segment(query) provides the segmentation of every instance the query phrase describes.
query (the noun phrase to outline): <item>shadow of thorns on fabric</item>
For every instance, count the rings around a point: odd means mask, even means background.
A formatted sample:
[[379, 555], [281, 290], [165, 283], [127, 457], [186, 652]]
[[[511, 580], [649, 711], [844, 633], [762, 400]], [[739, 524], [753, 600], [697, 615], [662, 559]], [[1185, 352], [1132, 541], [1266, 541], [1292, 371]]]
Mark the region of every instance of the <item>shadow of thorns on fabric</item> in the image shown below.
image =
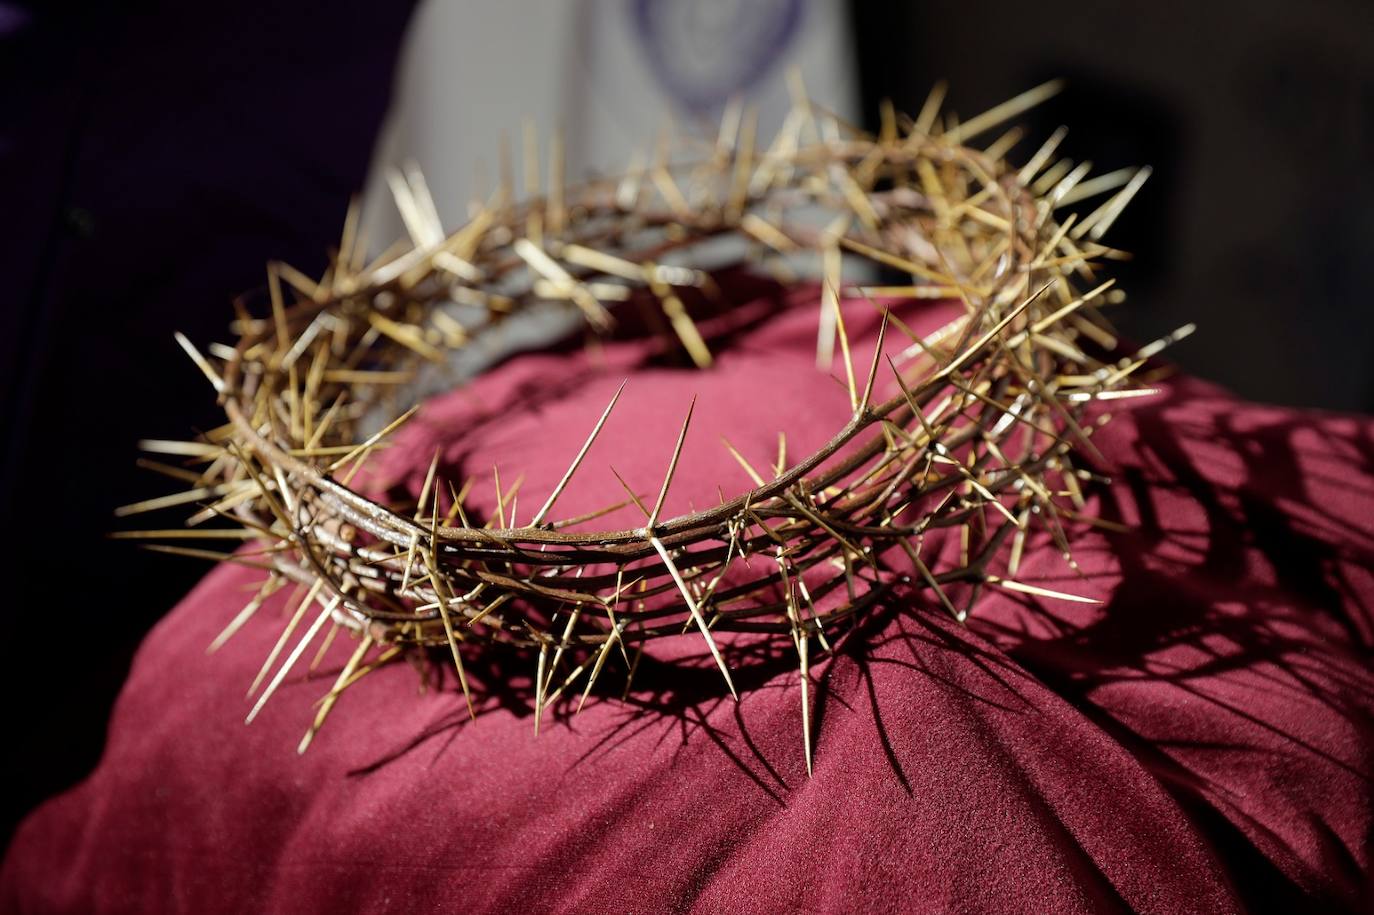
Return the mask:
[[[831, 637], [834, 652], [813, 666], [813, 737], [820, 740], [832, 702], [852, 712], [865, 703], [892, 774], [908, 796], [914, 792], [888, 728], [874, 669], [885, 666], [906, 669], [970, 700], [1005, 710], [1019, 710], [1030, 705], [1015, 683], [1026, 678], [1003, 655], [966, 636], [951, 624], [928, 617], [939, 610], [915, 609], [899, 595], [880, 604], [849, 631]], [[673, 760], [699, 733], [757, 787], [781, 806], [791, 788], [779, 760], [771, 757], [751, 731], [748, 711], [736, 703], [705, 652], [684, 661], [663, 662], [645, 653], [636, 669], [632, 691], [623, 696], [626, 669], [617, 653], [618, 671], [604, 670], [588, 701], [612, 703], [613, 720], [589, 737], [590, 746], [568, 764], [569, 772], [638, 739], [651, 738], [656, 748], [674, 739]], [[479, 704], [478, 716], [500, 710], [524, 720], [534, 715], [532, 676], [510, 672], [534, 670], [537, 654], [532, 651], [503, 647], [464, 659]], [[797, 716], [798, 742], [776, 753], [800, 754], [800, 695], [796, 652], [789, 642], [758, 641], [730, 647], [732, 679], [742, 696], [753, 696], [775, 691], [786, 692], [786, 712]], [[470, 722], [444, 657], [435, 654], [427, 673], [455, 698], [451, 709], [418, 733], [350, 775], [367, 775], [438, 740], [434, 760]], [[983, 695], [939, 671], [931, 662], [932, 654], [953, 654], [974, 664], [999, 690], [997, 696]], [[577, 728], [578, 688], [547, 709], [543, 727]], [[837, 664], [845, 665], [849, 689], [835, 685]], [[728, 719], [719, 715], [722, 706], [730, 709]]]
[[[1304, 754], [1374, 784], [1374, 745], [1353, 762], [1277, 725], [1243, 704], [1199, 687], [1200, 680], [1244, 674], [1285, 702], [1316, 702], [1365, 735], [1374, 733], [1370, 589], [1351, 579], [1356, 570], [1374, 567], [1374, 532], [1310, 490], [1343, 490], [1367, 499], [1374, 474], [1374, 447], [1368, 423], [1316, 420], [1287, 410], [1239, 425], [1225, 406], [1209, 416], [1169, 415], [1192, 395], [1185, 391], [1133, 411], [1139, 464], [1117, 474], [1115, 486], [1093, 488], [1102, 518], [1123, 522], [1129, 502], [1141, 517], [1127, 533], [1094, 534], [1110, 561], [1111, 590], [1105, 607], [1083, 624], [1036, 600], [1016, 600], [1039, 618], [1040, 626], [1019, 630], [972, 617], [969, 628], [997, 640], [1000, 650], [989, 650], [931, 621], [924, 597], [894, 595], [838, 637], [835, 654], [815, 665], [814, 733], [822, 740], [832, 701], [851, 709], [866, 703], [891, 773], [909, 795], [913, 788], [888, 730], [873, 672], [879, 665], [898, 665], [951, 689], [969, 691], [923, 661], [931, 648], [958, 652], [1005, 689], [1001, 697], [968, 695], [1009, 710], [1008, 695], [1027, 701], [1015, 682], [1030, 675], [1067, 701], [1142, 763], [1210, 837], [1231, 873], [1247, 874], [1246, 902], [1259, 910], [1293, 909], [1309, 895], [1246, 835], [1266, 828], [1223, 802], [1228, 790], [1170, 753], [1182, 747], [1143, 735], [1091, 697], [1100, 688], [1126, 682], [1163, 684], [1236, 718], [1283, 749], [1215, 740], [1216, 750]], [[698, 732], [780, 806], [791, 788], [778, 761], [769, 758], [738, 707], [722, 723], [719, 706], [732, 701], [710, 665], [664, 664], [645, 656], [621, 714], [570, 767], [647, 734], [685, 746]], [[797, 689], [795, 651], [787, 643], [730, 654], [740, 690]], [[527, 718], [532, 712], [530, 683], [507, 672], [534, 669], [531, 657], [487, 651], [482, 703]], [[1359, 854], [1321, 823], [1328, 859], [1346, 887], [1361, 885]], [[374, 770], [464, 726], [466, 713], [454, 712], [358, 773]], [[1179, 496], [1200, 510], [1206, 524], [1191, 528], [1155, 513], [1156, 494]], [[1239, 471], [1228, 482], [1207, 465], [1207, 447], [1239, 459]], [[841, 659], [858, 672], [861, 690], [838, 690], [833, 681]], [[624, 669], [597, 684], [598, 701], [617, 698], [624, 683]], [[546, 726], [573, 727], [574, 698], [556, 705]], [[1187, 664], [1159, 665], [1160, 654], [1182, 646], [1190, 651]], [[905, 642], [909, 659], [879, 650]], [[1273, 572], [1269, 578], [1255, 575], [1256, 559]], [[1343, 891], [1331, 900], [1350, 903]]]
[[[1295, 911], [1311, 906], [1311, 886], [1325, 884], [1331, 905], [1356, 908], [1363, 877], [1357, 849], [1349, 848], [1324, 821], [1311, 824], [1331, 873], [1311, 874], [1305, 889], [1261, 850], [1254, 835], [1284, 841], [1244, 811], [1233, 791], [1188, 762], [1188, 751], [1287, 755], [1307, 766], [1319, 761], [1374, 786], [1374, 678], [1371, 667], [1369, 592], [1351, 582], [1352, 571], [1374, 565], [1374, 533], [1341, 515], [1340, 506], [1313, 494], [1337, 488], [1367, 497], [1374, 460], [1367, 424], [1346, 435], [1340, 423], [1285, 414], [1241, 429], [1229, 411], [1200, 422], [1171, 418], [1168, 399], [1135, 415], [1142, 468], [1165, 467], [1171, 479], [1161, 480], [1153, 470], [1133, 468], [1117, 476], [1118, 486], [1100, 491], [1102, 517], [1123, 521], [1126, 501], [1135, 506], [1141, 518], [1128, 532], [1105, 534], [1105, 549], [1116, 563], [1116, 581], [1106, 606], [1086, 625], [1061, 624], [1048, 636], [1004, 629], [998, 633], [1008, 655], [1132, 753], [1206, 832], [1231, 873], [1246, 876], [1238, 888], [1248, 907], [1258, 911]], [[1244, 736], [1187, 744], [1144, 735], [1095, 695], [1115, 684], [1170, 688], [1215, 709], [1218, 722], [1238, 722], [1230, 731]], [[1247, 697], [1298, 709], [1315, 702], [1365, 739], [1364, 753], [1340, 754], [1284, 726], [1266, 706], [1235, 697], [1235, 686]], [[1155, 512], [1160, 493], [1178, 496], [1200, 509], [1206, 524], [1193, 528]], [[1207, 447], [1239, 457], [1239, 474], [1226, 483], [1206, 461]], [[1312, 470], [1326, 460], [1338, 460], [1348, 476], [1326, 476]], [[1041, 619], [1057, 617], [1053, 606], [1037, 606]]]

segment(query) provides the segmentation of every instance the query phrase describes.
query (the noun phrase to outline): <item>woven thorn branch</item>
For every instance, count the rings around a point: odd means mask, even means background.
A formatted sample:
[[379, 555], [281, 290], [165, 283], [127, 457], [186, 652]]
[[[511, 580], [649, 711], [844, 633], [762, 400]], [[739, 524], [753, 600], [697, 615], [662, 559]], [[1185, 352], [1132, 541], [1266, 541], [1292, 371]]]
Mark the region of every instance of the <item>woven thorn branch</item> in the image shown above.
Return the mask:
[[[1151, 393], [1132, 378], [1157, 350], [1192, 331], [1189, 326], [1136, 352], [1123, 353], [1102, 309], [1123, 296], [1098, 274], [1103, 261], [1124, 256], [1100, 240], [1150, 174], [1144, 167], [1090, 177], [1090, 166], [1057, 157], [1062, 127], [1018, 169], [1004, 158], [1023, 135], [1015, 126], [981, 149], [971, 143], [1059, 90], [1053, 81], [961, 123], [941, 115], [942, 85], [913, 121], [885, 107], [877, 136], [856, 129], [801, 96], [771, 145], [758, 143], [754, 115], [732, 104], [714, 141], [684, 139], [618, 177], [565, 187], [561, 141], [550, 142], [547, 190], [540, 194], [541, 156], [534, 142], [525, 144], [526, 198], [517, 203], [510, 179], [455, 232], [445, 231], [420, 173], [392, 174], [392, 189], [409, 238], [368, 264], [354, 206], [329, 270], [317, 281], [279, 262], [268, 265], [269, 314], [256, 317], [240, 302], [234, 346], [212, 344], [204, 354], [179, 333], [177, 340], [218, 392], [227, 423], [192, 441], [142, 443], [145, 450], [184, 459], [143, 463], [190, 484], [188, 490], [122, 508], [120, 515], [194, 505], [184, 527], [119, 535], [153, 540], [242, 539], [252, 545], [226, 553], [161, 542], [151, 548], [263, 568], [265, 583], [210, 647], [219, 648], [282, 586], [296, 584], [295, 607], [252, 686], [251, 722], [326, 626], [316, 663], [341, 629], [358, 641], [298, 746], [303, 753], [346, 688], [385, 663], [433, 650], [450, 658], [472, 714], [476, 714], [462, 647], [509, 643], [538, 649], [533, 684], [536, 732], [545, 710], [580, 686], [579, 710], [611, 659], [620, 655], [632, 677], [645, 644], [695, 630], [735, 697], [726, 632], [789, 644], [798, 659], [805, 764], [812, 770], [811, 662], [892, 589], [922, 592], [962, 622], [986, 585], [1066, 601], [1086, 599], [1016, 580], [1029, 533], [1045, 530], [1071, 566], [1068, 519], [1088, 521], [1081, 483], [1094, 475], [1080, 465], [1105, 414], [1087, 419], [1091, 402]], [[661, 515], [691, 422], [690, 408], [652, 504], [626, 486], [627, 499], [595, 514], [559, 519], [556, 508], [616, 404], [617, 393], [536, 513], [517, 523], [514, 489], [497, 489], [495, 518], [473, 518], [464, 508], [473, 480], [456, 489], [439, 479], [437, 453], [416, 501], [385, 505], [351, 488], [359, 472], [418, 406], [366, 436], [368, 418], [397, 409], [398, 391], [427, 362], [443, 362], [536, 305], [561, 304], [598, 332], [612, 327], [615, 303], [648, 300], [660, 308], [666, 333], [703, 369], [713, 360], [681, 291], [713, 288], [699, 252], [724, 243], [753, 269], [786, 277], [808, 264], [819, 266], [818, 364], [828, 370], [839, 344], [851, 417], [815, 454], [760, 469], [726, 443], [756, 487], [705, 510], [672, 518]], [[871, 365], [854, 366], [840, 296], [882, 300], [951, 299], [964, 306], [957, 319], [923, 338], [877, 301], [884, 315]], [[587, 529], [596, 519], [632, 505], [644, 524], [624, 530]], [[958, 535], [957, 560], [923, 546], [936, 530]], [[852, 285], [845, 276], [900, 274], [901, 285]], [[958, 607], [949, 592], [955, 581], [973, 586]], [[883, 342], [892, 333], [907, 338], [895, 355]], [[1073, 205], [1106, 194], [1091, 211]]]

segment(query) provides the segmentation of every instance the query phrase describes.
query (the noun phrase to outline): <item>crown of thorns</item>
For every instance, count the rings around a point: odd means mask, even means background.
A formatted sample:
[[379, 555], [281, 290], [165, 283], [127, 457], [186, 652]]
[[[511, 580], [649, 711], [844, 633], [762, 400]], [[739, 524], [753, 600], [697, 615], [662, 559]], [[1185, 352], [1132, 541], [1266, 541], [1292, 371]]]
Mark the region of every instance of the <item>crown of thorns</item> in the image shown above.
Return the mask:
[[[565, 189], [560, 141], [550, 143], [548, 189], [540, 194], [541, 156], [526, 142], [525, 200], [515, 203], [510, 180], [456, 232], [445, 232], [419, 173], [393, 173], [391, 185], [410, 240], [367, 264], [353, 209], [329, 270], [318, 282], [280, 263], [268, 266], [271, 314], [255, 318], [240, 306], [236, 346], [212, 345], [204, 355], [178, 333], [178, 340], [217, 390], [228, 423], [192, 442], [144, 442], [146, 449], [185, 456], [184, 466], [147, 463], [193, 483], [191, 491], [130, 506], [126, 512], [196, 503], [186, 529], [138, 533], [138, 537], [239, 537], [257, 542], [231, 554], [167, 545], [163, 549], [264, 567], [268, 579], [212, 646], [223, 643], [283, 584], [297, 584], [295, 608], [255, 683], [250, 722], [323, 629], [351, 631], [359, 641], [300, 744], [303, 752], [343, 690], [383, 662], [429, 647], [450, 657], [472, 713], [463, 646], [505, 642], [536, 648], [535, 719], [568, 691], [588, 693], [613, 655], [630, 661], [652, 640], [696, 630], [732, 694], [729, 632], [759, 633], [795, 650], [801, 680], [803, 737], [810, 768], [810, 660], [894, 586], [918, 590], [962, 621], [983, 585], [1078, 600], [1015, 580], [1026, 535], [1043, 528], [1072, 564], [1063, 518], [1082, 518], [1080, 455], [1094, 452], [1085, 408], [1092, 401], [1141, 393], [1130, 377], [1164, 342], [1124, 355], [1099, 307], [1121, 297], [1096, 271], [1119, 253], [1099, 241], [1149, 173], [1144, 168], [1089, 177], [1089, 166], [1055, 158], [1062, 128], [1017, 169], [1004, 158], [1021, 136], [1015, 127], [982, 150], [969, 144], [1058, 89], [1047, 83], [961, 125], [941, 120], [939, 89], [914, 121], [884, 109], [880, 133], [869, 136], [802, 99], [768, 147], [757, 145], [753, 117], [732, 106], [714, 143], [698, 141], [696, 161], [675, 164], [665, 150], [620, 176]], [[664, 324], [694, 363], [706, 369], [713, 358], [684, 301], [684, 287], [712, 285], [694, 256], [724, 238], [756, 270], [813, 269], [819, 273], [818, 363], [828, 368], [838, 344], [853, 412], [816, 453], [758, 468], [726, 443], [756, 486], [703, 511], [667, 518], [662, 511], [692, 418], [689, 407], [655, 498], [636, 495], [591, 516], [560, 518], [557, 506], [616, 404], [617, 392], [536, 512], [517, 521], [514, 498], [497, 483], [495, 518], [472, 517], [461, 492], [439, 480], [437, 453], [417, 500], [385, 505], [349, 487], [361, 467], [417, 407], [365, 436], [368, 418], [396, 403], [395, 391], [426, 361], [442, 362], [537, 303], [564, 303], [596, 331], [611, 327], [614, 304], [639, 296], [661, 308]], [[922, 338], [885, 308], [872, 363], [853, 365], [840, 295], [956, 300], [964, 306], [956, 320]], [[589, 530], [596, 518], [632, 504], [644, 523], [626, 530]], [[847, 275], [900, 274], [903, 285], [855, 287]], [[1083, 216], [1056, 217], [1069, 204], [1106, 192], [1105, 202]], [[959, 550], [924, 550], [926, 534], [956, 531]], [[954, 581], [974, 585], [962, 607], [948, 593]], [[882, 339], [898, 332], [907, 346], [886, 356]], [[234, 519], [234, 529], [205, 525], [219, 516]]]

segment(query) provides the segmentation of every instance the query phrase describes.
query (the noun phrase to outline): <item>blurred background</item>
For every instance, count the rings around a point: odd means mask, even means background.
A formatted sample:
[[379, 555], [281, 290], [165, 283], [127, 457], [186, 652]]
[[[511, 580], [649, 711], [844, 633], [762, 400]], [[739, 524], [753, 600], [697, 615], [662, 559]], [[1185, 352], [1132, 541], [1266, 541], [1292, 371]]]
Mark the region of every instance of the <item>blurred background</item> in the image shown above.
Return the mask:
[[99, 757], [109, 711], [140, 639], [205, 570], [191, 561], [151, 555], [105, 539], [116, 506], [162, 493], [166, 485], [133, 465], [139, 437], [177, 438], [219, 422], [211, 391], [171, 338], [176, 329], [198, 342], [226, 339], [232, 297], [262, 286], [269, 257], [320, 274], [353, 194], [362, 194], [368, 236], [378, 249], [402, 233], [386, 192], [386, 168], [419, 163], [447, 223], [461, 224], [470, 201], [495, 186], [501, 137], [566, 135], [570, 176], [622, 170], [631, 147], [651, 144], [668, 124], [685, 131], [714, 121], [732, 95], [759, 106], [765, 128], [779, 124], [788, 103], [787, 70], [797, 68], [814, 100], [855, 121], [876, 127], [880, 98], [914, 112], [937, 79], [950, 81], [947, 109], [967, 117], [1050, 77], [1067, 77], [1068, 90], [1024, 119], [1028, 134], [1011, 158], [1025, 157], [1061, 123], [1071, 127], [1060, 153], [1102, 171], [1148, 163], [1154, 173], [1108, 238], [1137, 256], [1116, 270], [1131, 298], [1115, 318], [1136, 338], [1153, 338], [1191, 319], [1201, 330], [1171, 354], [1187, 369], [1255, 400], [1346, 411], [1374, 411], [1374, 311], [1367, 272], [1374, 264], [1374, 5], [1365, 0], [1213, 0], [1207, 3], [862, 2], [858, 0], [511, 0], [193, 4], [0, 1], [0, 255], [5, 323], [0, 339], [0, 407], [3, 411], [4, 630], [9, 640], [0, 687], [7, 718], [0, 836], [39, 801], [79, 780]]

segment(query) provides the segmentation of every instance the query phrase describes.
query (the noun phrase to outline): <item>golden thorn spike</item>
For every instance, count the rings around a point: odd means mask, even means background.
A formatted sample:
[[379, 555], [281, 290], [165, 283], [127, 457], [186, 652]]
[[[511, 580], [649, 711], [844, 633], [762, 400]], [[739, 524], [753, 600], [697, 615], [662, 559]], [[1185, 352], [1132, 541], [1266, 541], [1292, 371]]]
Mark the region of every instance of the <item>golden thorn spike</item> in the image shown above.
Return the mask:
[[961, 124], [944, 135], [943, 139], [949, 143], [956, 143], [968, 140], [1022, 113], [1059, 93], [1066, 86], [1063, 79], [1054, 79], [1028, 90]]
[[654, 507], [650, 514], [645, 526], [645, 531], [651, 531], [655, 526], [667, 495], [678, 464], [695, 406], [696, 397], [693, 396], [679, 433], [664, 481]]
[[257, 701], [245, 719], [245, 724], [250, 724], [269, 700], [301, 655], [305, 648], [332, 613], [339, 601], [337, 595], [329, 601], [301, 638]]
[[651, 535], [649, 541], [663, 561], [688, 607], [692, 617], [700, 630], [732, 696], [738, 701], [738, 696], [728, 669], [698, 605], [665, 547], [657, 537]]
[[174, 336], [177, 342], [211, 383], [216, 393], [223, 393], [225, 389], [225, 383], [208, 361], [182, 333], [176, 332]]
[[580, 450], [546, 501], [530, 522], [530, 527], [538, 527], [568, 484], [593, 444], [610, 415], [626, 385], [627, 381], [622, 381]]
[[350, 679], [373, 644], [371, 635], [365, 635], [338, 676], [330, 691], [323, 699], [312, 724], [297, 746], [297, 755], [303, 755], [310, 745], [336, 702], [344, 686]]

